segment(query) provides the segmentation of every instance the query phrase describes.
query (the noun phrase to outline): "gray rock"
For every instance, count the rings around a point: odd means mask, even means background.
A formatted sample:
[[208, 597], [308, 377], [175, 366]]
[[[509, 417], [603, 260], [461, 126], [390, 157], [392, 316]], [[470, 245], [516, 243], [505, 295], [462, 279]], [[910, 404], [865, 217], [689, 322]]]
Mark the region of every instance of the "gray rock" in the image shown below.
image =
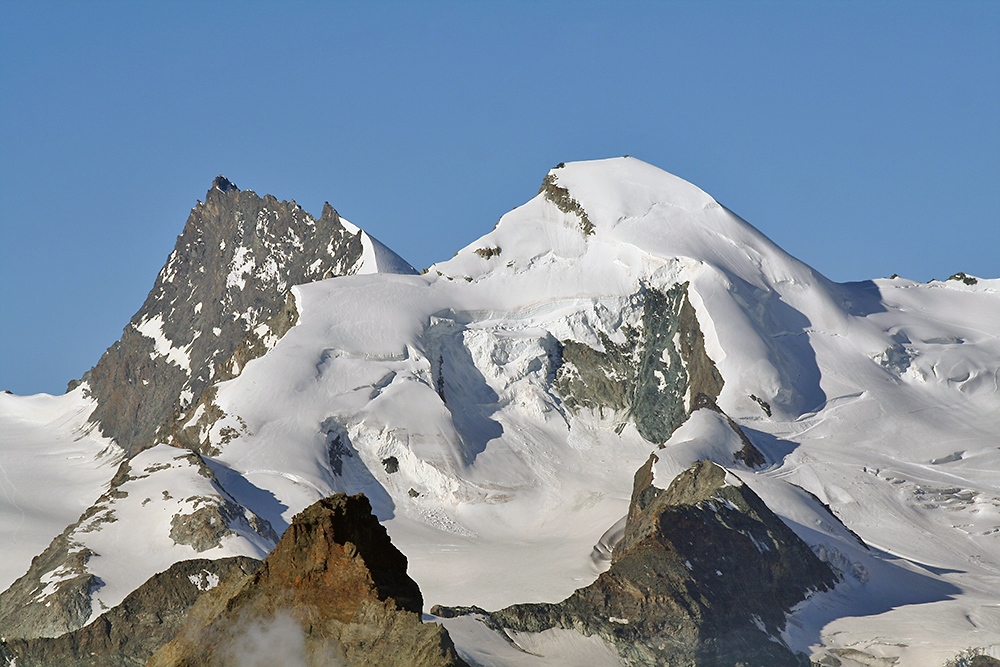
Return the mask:
[[794, 654], [779, 640], [787, 612], [813, 591], [830, 589], [836, 582], [834, 573], [744, 484], [727, 484], [727, 470], [709, 461], [699, 462], [677, 477], [666, 491], [651, 485], [655, 453], [637, 473], [625, 533], [613, 552], [611, 568], [560, 604], [518, 604], [490, 614], [477, 609], [432, 609], [443, 616], [461, 613], [484, 613], [489, 627], [536, 633], [555, 627], [575, 630], [587, 635], [597, 635], [614, 644], [628, 665], [678, 665], [708, 667], [809, 665], [806, 657]]
[[83, 378], [88, 393], [98, 401], [92, 417], [103, 434], [114, 439], [131, 456], [169, 434], [175, 420], [198, 402], [211, 383], [234, 376], [250, 360], [268, 349], [263, 339], [280, 337], [294, 321], [294, 304], [288, 301], [291, 286], [357, 271], [362, 253], [362, 237], [344, 227], [337, 212], [327, 204], [317, 221], [296, 204], [242, 190], [220, 176], [205, 197], [192, 211], [186, 225], [146, 300], [118, 340]]
[[53, 540], [43, 553], [33, 559], [28, 571], [0, 595], [0, 637], [55, 637], [82, 626], [92, 614], [91, 593], [102, 585], [101, 581], [87, 570], [86, 565], [93, 553], [71, 539], [73, 525]]
[[586, 235], [593, 235], [594, 227], [585, 210], [570, 194], [566, 188], [559, 186], [557, 176], [549, 172], [544, 178], [539, 193], [565, 213], [576, 214], [580, 220], [580, 229]]
[[0, 665], [16, 665], [20, 667], [138, 667], [144, 664], [158, 647], [173, 638], [182, 627], [188, 610], [201, 594], [234, 573], [238, 575], [255, 572], [261, 561], [240, 556], [216, 560], [199, 559], [177, 562], [166, 571], [155, 575], [125, 598], [121, 604], [106, 612], [85, 627], [57, 637], [33, 639], [11, 639], [0, 643]]
[[619, 345], [601, 331], [599, 335], [603, 351], [572, 340], [562, 341], [561, 362], [555, 376], [555, 388], [568, 408], [617, 412], [632, 418], [640, 434], [652, 443], [664, 443], [688, 415], [686, 401], [702, 393], [711, 400], [718, 397], [723, 385], [722, 377], [705, 351], [704, 340], [695, 312], [687, 297], [688, 283], [681, 283], [663, 292], [650, 288], [643, 292], [642, 327], [624, 326], [620, 331], [627, 341]]

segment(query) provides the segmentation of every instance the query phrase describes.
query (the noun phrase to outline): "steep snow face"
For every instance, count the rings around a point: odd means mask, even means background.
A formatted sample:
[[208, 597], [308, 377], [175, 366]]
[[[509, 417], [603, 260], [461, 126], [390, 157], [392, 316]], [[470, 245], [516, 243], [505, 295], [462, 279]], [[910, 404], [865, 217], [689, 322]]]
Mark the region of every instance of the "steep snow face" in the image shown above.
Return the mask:
[[344, 219], [340, 217], [340, 223], [348, 233], [360, 238], [362, 249], [361, 256], [353, 270], [343, 272], [358, 275], [376, 273], [415, 274], [414, 268], [393, 251], [363, 230]]
[[0, 537], [0, 590], [5, 589], [27, 570], [32, 558], [43, 550], [49, 542], [96, 500], [114, 474], [123, 457], [123, 452], [109, 440], [101, 437], [87, 420], [95, 406], [93, 401], [84, 397], [82, 386], [62, 396], [39, 395], [24, 397], [0, 392]]

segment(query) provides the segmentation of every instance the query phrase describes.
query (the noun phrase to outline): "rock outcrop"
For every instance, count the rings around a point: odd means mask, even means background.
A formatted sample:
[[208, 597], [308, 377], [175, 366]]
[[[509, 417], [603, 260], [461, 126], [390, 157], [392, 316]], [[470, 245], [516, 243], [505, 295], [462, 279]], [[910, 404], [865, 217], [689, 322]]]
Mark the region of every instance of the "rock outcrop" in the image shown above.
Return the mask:
[[[116, 605], [122, 598], [114, 599], [103, 605], [105, 578], [114, 578], [120, 570], [128, 570], [128, 578], [113, 580], [113, 588], [131, 590], [158, 570], [203, 553], [218, 557], [236, 555], [263, 557], [279, 538], [268, 522], [237, 503], [220, 484], [213, 472], [197, 453], [160, 444], [122, 463], [106, 492], [40, 554], [34, 558], [27, 572], [0, 594], [0, 635], [9, 638], [57, 637], [80, 628], [100, 611]], [[141, 526], [125, 526], [118, 521], [121, 516], [144, 516]], [[95, 568], [94, 561], [103, 559], [118, 564], [111, 567]], [[171, 497], [181, 488], [193, 494], [185, 498]]]
[[571, 410], [587, 409], [617, 413], [624, 419], [631, 417], [641, 435], [652, 443], [663, 443], [686, 418], [694, 397], [703, 394], [711, 400], [717, 398], [722, 390], [723, 379], [705, 350], [704, 337], [687, 294], [689, 283], [680, 283], [663, 292], [653, 288], [643, 289], [641, 326], [623, 326], [620, 330], [626, 341], [618, 345], [607, 334], [599, 333], [603, 350], [598, 350], [579, 342], [568, 340], [561, 341], [561, 363], [555, 376], [555, 388]]
[[[700, 461], [677, 477], [665, 491], [653, 485], [655, 455], [637, 472], [625, 533], [612, 554], [612, 566], [593, 583], [558, 604], [522, 604], [484, 615], [488, 625], [502, 631], [540, 632], [552, 628], [574, 629], [586, 635], [598, 635], [613, 643], [628, 665], [678, 665], [708, 667], [808, 665], [808, 660], [790, 651], [779, 639], [787, 611], [814, 591], [827, 589], [836, 583], [835, 575], [751, 490], [723, 467], [708, 461]], [[444, 616], [483, 610], [435, 608], [432, 612]]]
[[296, 516], [278, 545], [254, 574], [233, 578], [202, 597], [192, 609], [182, 632], [153, 656], [149, 667], [190, 667], [228, 664], [251, 649], [255, 652], [281, 651], [272, 655], [272, 664], [443, 666], [464, 666], [445, 630], [439, 625], [421, 623], [422, 598], [416, 583], [406, 575], [406, 558], [393, 546], [363, 495], [347, 496], [340, 494], [319, 501]]
[[257, 570], [261, 561], [244, 557], [232, 557], [217, 560], [197, 559], [176, 563], [164, 572], [155, 575], [125, 598], [121, 604], [106, 612], [85, 627], [53, 638], [13, 639], [0, 643], [0, 665], [23, 667], [138, 667], [145, 664], [153, 652], [176, 635], [183, 626], [188, 611], [201, 594], [214, 587], [232, 573], [247, 574]]
[[[328, 203], [317, 220], [294, 203], [240, 189], [221, 176], [194, 209], [147, 298], [121, 336], [82, 379], [98, 404], [91, 417], [104, 435], [112, 438], [131, 456], [152, 445], [169, 430], [175, 418], [197, 404], [204, 390], [217, 380], [234, 375], [250, 359], [265, 352], [294, 321], [295, 314], [288, 314], [291, 285], [380, 268], [364, 265], [366, 249], [373, 242], [361, 230], [345, 222]], [[391, 269], [409, 268], [401, 259]]]

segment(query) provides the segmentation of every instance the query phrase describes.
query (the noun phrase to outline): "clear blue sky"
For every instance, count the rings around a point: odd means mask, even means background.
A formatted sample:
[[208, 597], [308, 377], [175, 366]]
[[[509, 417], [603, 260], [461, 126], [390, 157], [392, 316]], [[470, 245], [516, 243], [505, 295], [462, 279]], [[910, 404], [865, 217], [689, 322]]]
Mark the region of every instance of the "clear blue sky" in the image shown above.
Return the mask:
[[857, 280], [894, 274], [924, 281], [963, 271], [984, 277], [1000, 276], [1000, 2], [240, 2], [46, 2], [4, 0], [0, 13], [0, 390], [58, 393], [97, 361], [142, 303], [193, 206], [220, 172], [244, 188], [293, 200], [317, 215], [325, 200], [420, 268], [445, 258], [490, 229], [501, 214], [534, 196], [546, 171], [558, 162], [631, 154], [699, 185], [795, 255], [836, 281]]

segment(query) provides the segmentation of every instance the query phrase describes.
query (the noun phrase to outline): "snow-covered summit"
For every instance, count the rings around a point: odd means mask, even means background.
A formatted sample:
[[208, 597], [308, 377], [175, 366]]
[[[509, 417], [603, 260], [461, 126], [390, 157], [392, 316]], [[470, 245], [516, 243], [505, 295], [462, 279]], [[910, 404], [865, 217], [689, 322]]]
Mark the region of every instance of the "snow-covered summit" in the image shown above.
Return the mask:
[[508, 262], [516, 257], [523, 259], [548, 252], [570, 256], [585, 254], [588, 242], [597, 245], [626, 246], [659, 258], [687, 258], [723, 269], [758, 287], [793, 282], [827, 282], [817, 272], [784, 252], [765, 236], [700, 189], [678, 177], [632, 157], [561, 164], [547, 173], [538, 196], [502, 217], [494, 231], [458, 253], [457, 257], [439, 266], [455, 270], [460, 266], [475, 275], [491, 264], [476, 263], [470, 254], [488, 262], [491, 258], [475, 251], [485, 247], [508, 247]]
[[[815, 368], [803, 368], [799, 352], [790, 353], [775, 340], [782, 336], [795, 336], [811, 328], [843, 332], [851, 306], [844, 290], [807, 265], [784, 252], [758, 230], [692, 184], [637, 159], [629, 157], [563, 164], [549, 172], [537, 197], [503, 216], [494, 230], [459, 252], [453, 259], [431, 267], [429, 271], [449, 278], [482, 281], [526, 303], [538, 296], [628, 296], [647, 288], [662, 289], [676, 283], [690, 282], [689, 299], [696, 310], [710, 356], [728, 378], [745, 374], [756, 382], [752, 393], [787, 415], [799, 414], [821, 402], [821, 394], [806, 381], [818, 379]], [[722, 400], [727, 411], [753, 409], [748, 397], [724, 392]]]

